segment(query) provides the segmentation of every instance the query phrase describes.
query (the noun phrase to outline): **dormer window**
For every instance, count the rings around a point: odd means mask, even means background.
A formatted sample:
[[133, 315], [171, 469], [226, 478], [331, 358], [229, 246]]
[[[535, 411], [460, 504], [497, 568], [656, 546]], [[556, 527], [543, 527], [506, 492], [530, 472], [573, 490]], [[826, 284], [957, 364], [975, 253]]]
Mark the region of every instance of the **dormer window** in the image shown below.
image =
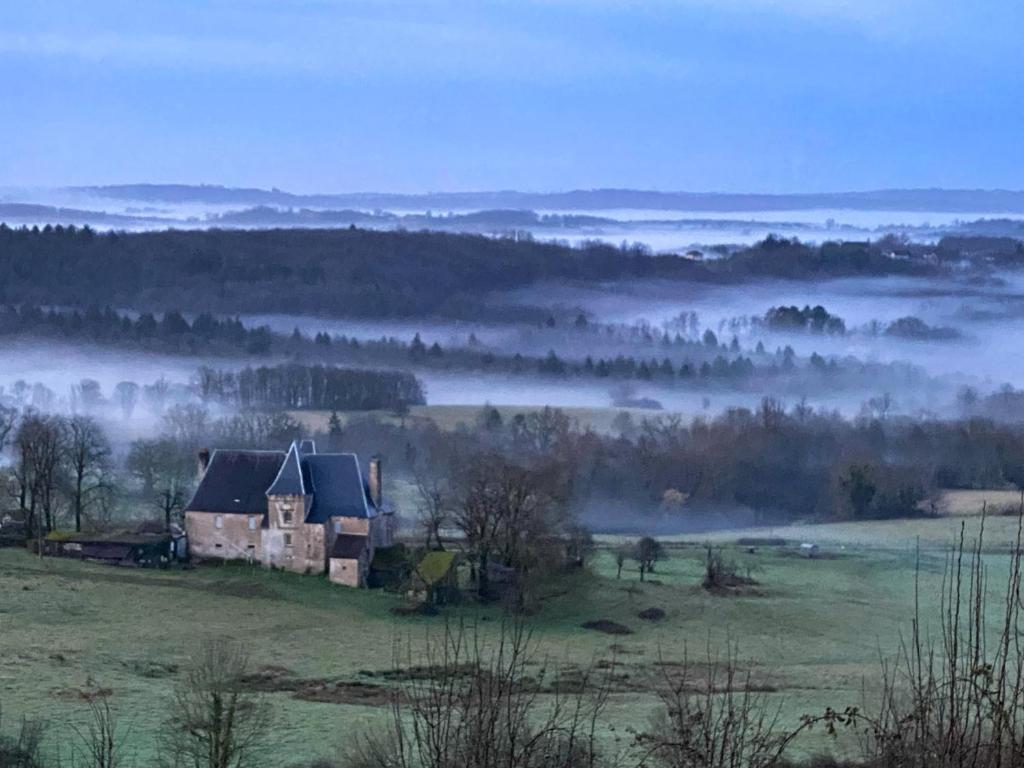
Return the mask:
[[289, 526], [292, 522], [292, 512], [287, 509], [282, 509], [281, 516], [282, 514], [282, 523]]

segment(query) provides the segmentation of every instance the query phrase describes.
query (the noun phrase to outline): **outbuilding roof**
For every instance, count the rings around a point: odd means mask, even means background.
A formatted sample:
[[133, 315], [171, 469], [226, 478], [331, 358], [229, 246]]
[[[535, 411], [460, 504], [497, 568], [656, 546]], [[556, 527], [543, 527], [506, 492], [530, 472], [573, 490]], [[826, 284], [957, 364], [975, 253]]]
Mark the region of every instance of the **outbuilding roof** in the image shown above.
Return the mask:
[[368, 539], [365, 535], [341, 534], [336, 538], [329, 557], [337, 559], [359, 559], [368, 549]]

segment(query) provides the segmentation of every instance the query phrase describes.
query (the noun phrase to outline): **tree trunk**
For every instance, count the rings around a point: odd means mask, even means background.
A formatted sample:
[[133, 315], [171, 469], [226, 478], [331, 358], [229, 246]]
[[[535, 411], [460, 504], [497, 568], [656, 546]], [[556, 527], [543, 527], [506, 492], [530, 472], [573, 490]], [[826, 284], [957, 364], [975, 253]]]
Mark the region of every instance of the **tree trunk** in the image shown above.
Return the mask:
[[478, 598], [482, 600], [488, 599], [489, 595], [488, 563], [489, 557], [488, 552], [481, 552], [479, 555], [479, 566], [477, 576], [477, 590]]

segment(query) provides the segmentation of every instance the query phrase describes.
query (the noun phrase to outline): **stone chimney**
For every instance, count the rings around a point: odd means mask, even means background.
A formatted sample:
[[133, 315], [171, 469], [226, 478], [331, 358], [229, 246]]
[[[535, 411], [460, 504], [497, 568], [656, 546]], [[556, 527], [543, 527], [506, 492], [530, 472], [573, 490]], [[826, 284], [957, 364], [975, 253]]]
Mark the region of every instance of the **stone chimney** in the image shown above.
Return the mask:
[[382, 505], [382, 460], [380, 456], [376, 454], [369, 459], [368, 470], [368, 483], [370, 499], [379, 511]]
[[198, 451], [197, 457], [198, 459], [198, 478], [202, 479], [209, 464], [211, 456], [211, 451], [207, 448], [203, 448]]

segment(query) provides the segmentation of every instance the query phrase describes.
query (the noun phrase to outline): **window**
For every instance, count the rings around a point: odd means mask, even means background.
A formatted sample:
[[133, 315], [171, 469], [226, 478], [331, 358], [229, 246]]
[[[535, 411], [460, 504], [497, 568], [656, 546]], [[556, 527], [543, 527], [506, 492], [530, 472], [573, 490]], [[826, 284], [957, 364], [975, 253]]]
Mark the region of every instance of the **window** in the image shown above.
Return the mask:
[[337, 535], [342, 533], [342, 522], [339, 520], [334, 520], [334, 531]]
[[224, 520], [222, 515], [216, 515], [214, 523], [216, 529], [222, 529], [223, 527]]
[[220, 543], [216, 543], [215, 545], [215, 549], [222, 549], [223, 545]]
[[292, 534], [288, 533], [284, 533], [284, 546], [292, 546]]
[[289, 526], [292, 522], [292, 512], [289, 510], [282, 510], [282, 520], [283, 524], [288, 524]]
[[248, 521], [248, 526], [249, 530], [256, 530], [258, 526], [258, 518], [255, 516], [249, 516]]

